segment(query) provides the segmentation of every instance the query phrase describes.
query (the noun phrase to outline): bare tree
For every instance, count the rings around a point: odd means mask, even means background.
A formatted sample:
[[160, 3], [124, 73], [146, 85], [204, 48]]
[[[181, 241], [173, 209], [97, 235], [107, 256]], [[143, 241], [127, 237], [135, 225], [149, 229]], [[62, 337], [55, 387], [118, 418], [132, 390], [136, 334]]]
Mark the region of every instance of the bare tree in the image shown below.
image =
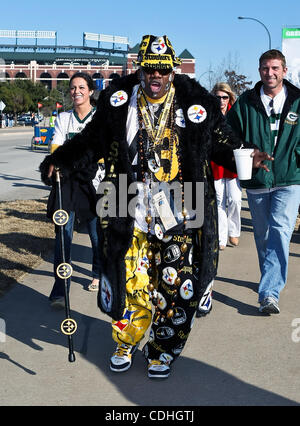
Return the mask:
[[200, 81], [210, 92], [214, 85], [219, 82], [227, 82], [231, 87], [236, 94], [238, 96], [252, 85], [252, 81], [246, 81], [247, 77], [243, 74], [239, 74], [240, 62], [239, 54], [236, 51], [235, 53], [229, 52], [227, 57], [222, 60], [219, 65], [215, 67], [210, 63], [208, 70], [202, 73], [200, 77], [206, 75], [206, 78], [201, 80], [206, 80], [207, 84], [204, 84]]
[[252, 83], [252, 81], [246, 81], [246, 76], [241, 74], [241, 75], [238, 74], [234, 71], [225, 70], [224, 75], [226, 79], [226, 81], [235, 93], [239, 97], [243, 92], [251, 87]]

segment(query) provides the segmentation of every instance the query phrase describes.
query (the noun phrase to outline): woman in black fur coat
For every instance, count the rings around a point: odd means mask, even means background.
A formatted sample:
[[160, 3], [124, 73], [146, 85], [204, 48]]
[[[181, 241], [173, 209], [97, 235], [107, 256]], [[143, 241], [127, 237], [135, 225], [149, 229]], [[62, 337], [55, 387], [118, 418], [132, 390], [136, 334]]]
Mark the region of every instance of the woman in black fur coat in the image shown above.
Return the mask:
[[[231, 170], [235, 170], [232, 150], [241, 146], [241, 142], [227, 126], [221, 113], [218, 99], [210, 94], [194, 80], [184, 75], [175, 74], [174, 69], [179, 63], [168, 37], [143, 36], [137, 63], [139, 70], [134, 74], [112, 81], [109, 87], [101, 92], [94, 118], [79, 135], [74, 136], [71, 144], [67, 142], [44, 160], [40, 167], [44, 183], [51, 175], [54, 165], [62, 169], [64, 175], [83, 170], [98, 159], [104, 157], [106, 176], [98, 190], [99, 198], [97, 210], [101, 220], [101, 259], [103, 271], [98, 296], [98, 304], [101, 310], [112, 317], [113, 338], [118, 344], [110, 362], [110, 370], [118, 372], [126, 371], [131, 367], [132, 357], [147, 329], [151, 325], [149, 339], [143, 350], [148, 366], [148, 377], [153, 378], [167, 378], [170, 372], [170, 366], [182, 350], [189, 334], [198, 305], [207, 288], [209, 293], [217, 271], [218, 259], [218, 235], [217, 212], [213, 177], [210, 165], [211, 160]], [[261, 162], [271, 157], [255, 149], [254, 166], [267, 168]], [[174, 211], [171, 193], [166, 190], [171, 183], [180, 189], [180, 199], [178, 204], [178, 190], [174, 201], [179, 211]], [[169, 212], [167, 216], [160, 210], [162, 204]], [[187, 198], [194, 198], [187, 209]], [[155, 307], [153, 317], [150, 300]]]

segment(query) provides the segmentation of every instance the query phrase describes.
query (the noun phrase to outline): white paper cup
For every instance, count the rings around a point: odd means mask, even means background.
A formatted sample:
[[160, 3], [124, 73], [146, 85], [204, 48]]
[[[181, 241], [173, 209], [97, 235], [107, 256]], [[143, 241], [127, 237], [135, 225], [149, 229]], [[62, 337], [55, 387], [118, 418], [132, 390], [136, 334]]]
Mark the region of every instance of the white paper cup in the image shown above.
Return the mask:
[[251, 179], [252, 175], [253, 159], [253, 157], [251, 157], [251, 153], [255, 150], [253, 149], [236, 149], [234, 150], [233, 151], [234, 155], [236, 164], [237, 172], [239, 180], [247, 180]]

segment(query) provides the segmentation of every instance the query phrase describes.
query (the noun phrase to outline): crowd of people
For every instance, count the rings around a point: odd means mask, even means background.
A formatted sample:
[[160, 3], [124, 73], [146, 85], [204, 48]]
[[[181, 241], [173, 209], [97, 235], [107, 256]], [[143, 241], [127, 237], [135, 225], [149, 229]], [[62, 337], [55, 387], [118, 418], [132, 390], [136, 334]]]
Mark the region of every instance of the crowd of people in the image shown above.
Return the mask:
[[7, 113], [0, 112], [0, 128], [11, 127], [13, 127], [15, 123], [14, 116], [12, 113]]
[[[56, 121], [53, 148], [40, 166], [42, 180], [54, 188], [55, 169], [60, 168], [63, 180], [64, 206], [71, 217], [64, 232], [67, 240], [67, 257], [70, 261], [73, 226], [76, 217], [94, 224], [91, 238], [94, 253], [92, 265], [99, 262], [92, 286], [98, 293], [97, 299], [100, 310], [111, 317], [112, 336], [117, 346], [110, 358], [110, 369], [120, 374], [132, 367], [134, 355], [148, 328], [151, 332], [143, 349], [149, 378], [168, 378], [173, 364], [185, 346], [195, 317], [204, 315], [211, 311], [213, 285], [217, 272], [219, 252], [229, 244], [238, 248], [241, 236], [241, 188], [246, 187], [261, 275], [258, 291], [259, 312], [266, 314], [279, 313], [279, 296], [287, 280], [289, 246], [300, 203], [300, 90], [284, 79], [287, 71], [284, 57], [279, 50], [268, 50], [259, 59], [260, 82], [237, 98], [226, 82], [219, 82], [210, 93], [195, 80], [174, 71], [180, 62], [167, 36], [145, 35], [142, 40], [136, 63], [136, 73], [112, 81], [100, 94], [96, 109], [91, 106], [92, 83], [80, 72], [70, 80], [70, 91], [74, 104], [73, 111], [59, 114]], [[251, 180], [239, 181], [232, 150], [253, 147], [253, 174]], [[63, 307], [63, 285], [56, 280], [50, 299], [52, 304], [59, 299]], [[55, 206], [57, 196], [53, 188], [49, 202], [51, 213]], [[196, 207], [201, 196], [205, 212], [201, 219]], [[57, 244], [54, 259], [55, 267], [61, 255]], [[127, 191], [127, 207], [125, 213], [121, 200]], [[95, 186], [92, 182], [97, 172], [99, 177]], [[92, 234], [98, 240], [94, 246]]]

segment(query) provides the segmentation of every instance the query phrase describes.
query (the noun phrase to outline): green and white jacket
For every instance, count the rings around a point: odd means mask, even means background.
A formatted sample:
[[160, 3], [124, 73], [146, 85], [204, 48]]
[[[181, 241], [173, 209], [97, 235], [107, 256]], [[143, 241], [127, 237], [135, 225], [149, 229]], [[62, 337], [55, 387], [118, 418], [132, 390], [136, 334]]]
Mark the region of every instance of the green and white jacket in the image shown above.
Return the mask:
[[281, 186], [300, 184], [300, 90], [286, 80], [283, 80], [287, 90], [287, 97], [281, 114], [277, 142], [275, 148], [273, 146], [273, 139], [270, 124], [270, 119], [266, 112], [260, 96], [260, 90], [263, 82], [258, 82], [253, 89], [247, 91], [241, 95], [227, 114], [227, 118], [228, 122], [236, 134], [242, 139], [248, 142], [255, 144], [259, 149], [273, 155], [275, 161], [266, 161], [270, 172], [261, 169], [253, 176], [251, 180], [241, 181], [242, 186], [249, 189], [270, 188]]

